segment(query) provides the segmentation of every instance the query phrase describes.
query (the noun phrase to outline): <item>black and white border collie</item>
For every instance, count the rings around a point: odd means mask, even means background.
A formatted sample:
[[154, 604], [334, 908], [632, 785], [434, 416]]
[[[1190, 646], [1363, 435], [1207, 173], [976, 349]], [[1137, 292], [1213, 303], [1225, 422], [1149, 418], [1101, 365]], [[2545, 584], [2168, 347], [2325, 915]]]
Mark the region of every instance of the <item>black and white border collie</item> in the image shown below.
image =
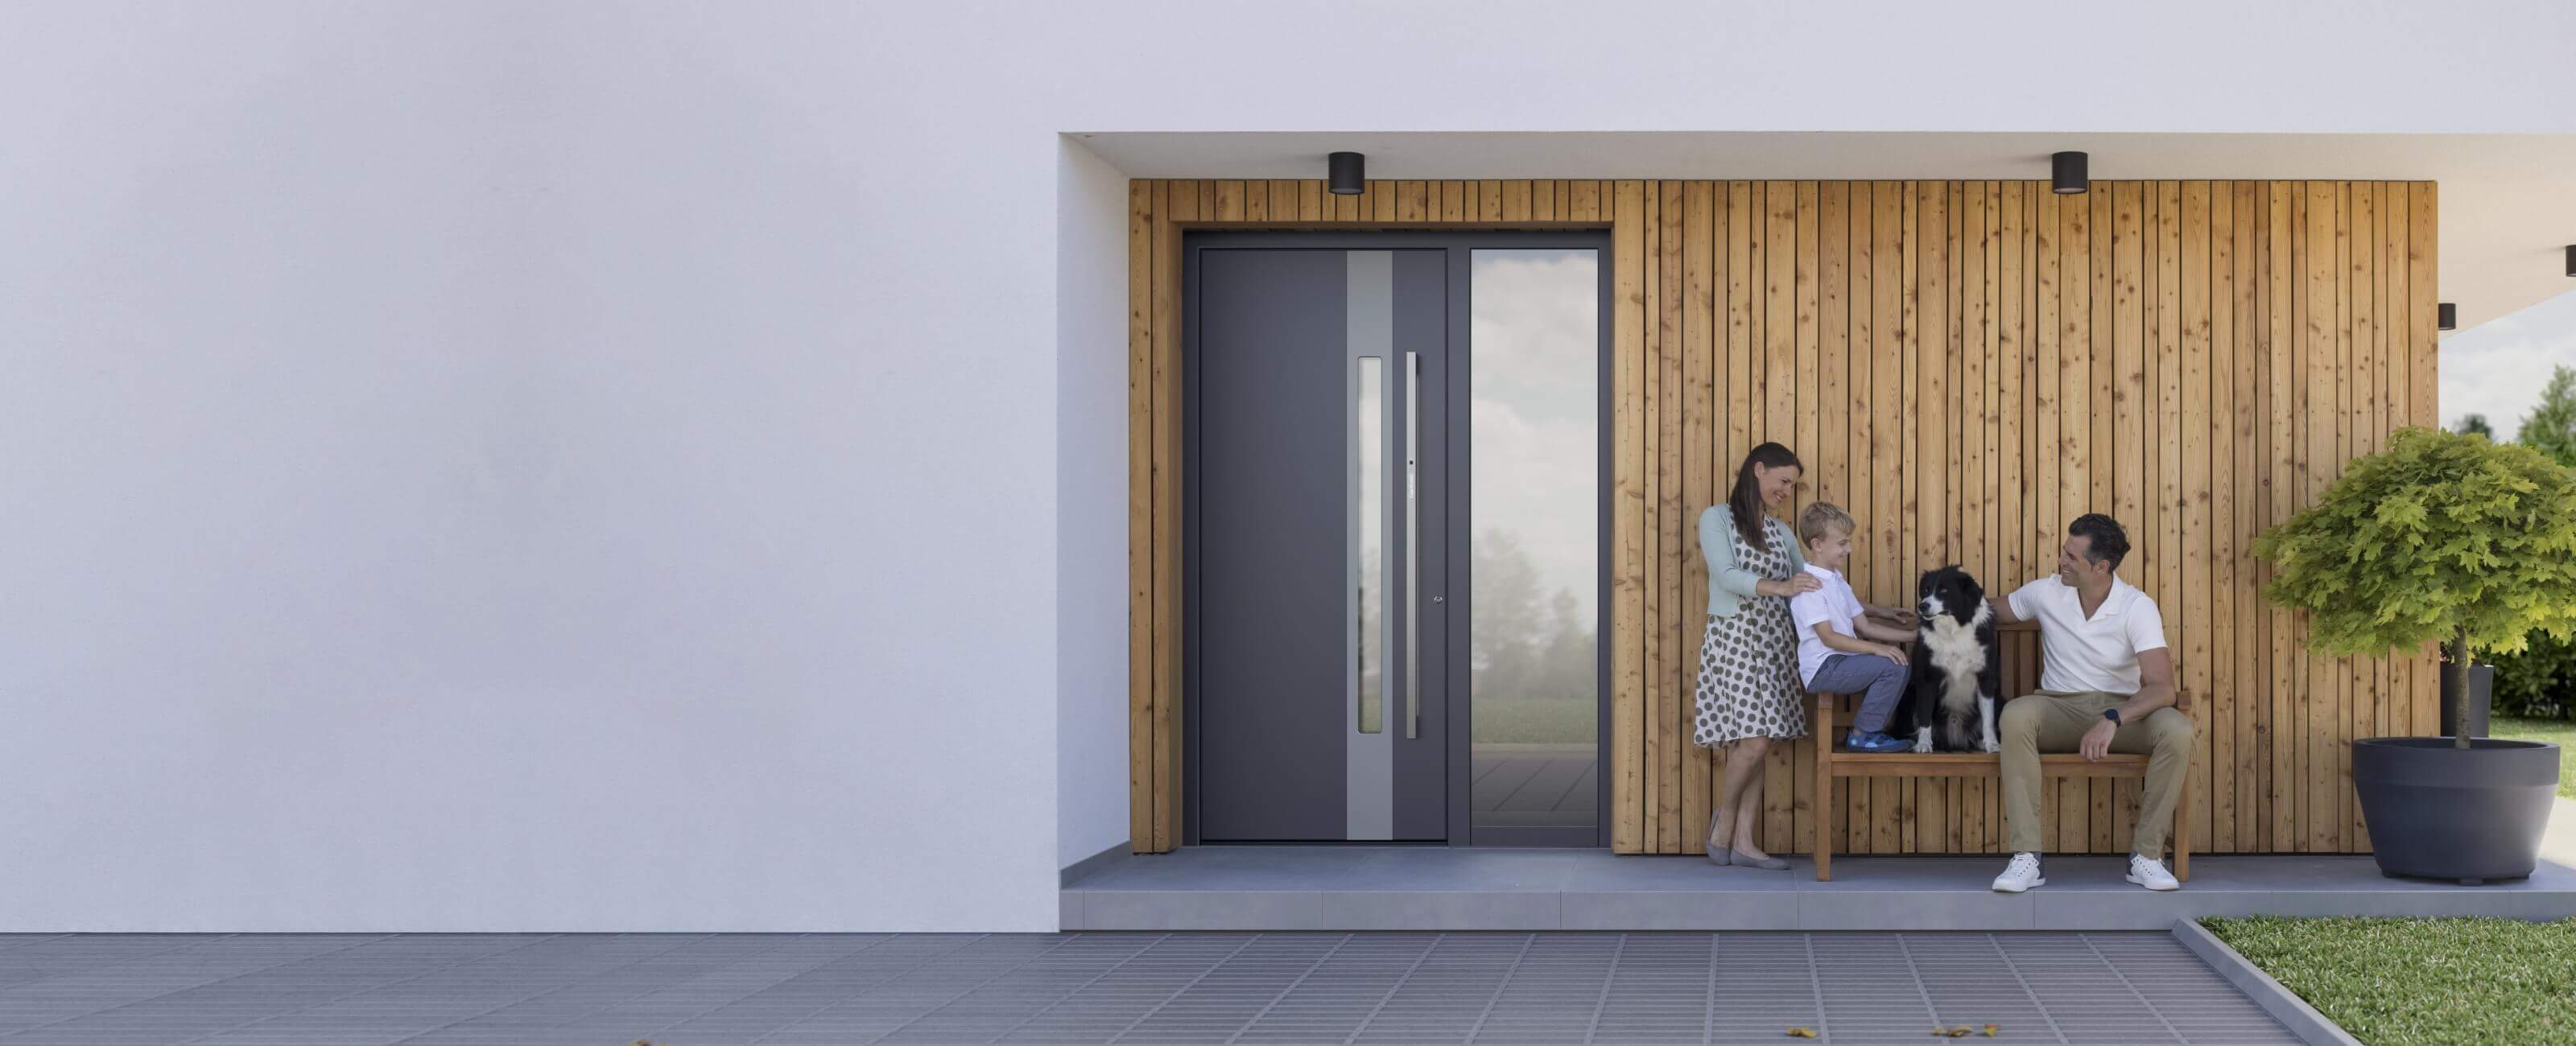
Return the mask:
[[1891, 733], [1910, 727], [1914, 730], [1914, 752], [2000, 752], [1996, 715], [2000, 678], [1999, 652], [1992, 612], [1976, 579], [1958, 566], [1951, 565], [1924, 573], [1918, 583], [1918, 635], [1910, 663], [1910, 683], [1891, 722]]

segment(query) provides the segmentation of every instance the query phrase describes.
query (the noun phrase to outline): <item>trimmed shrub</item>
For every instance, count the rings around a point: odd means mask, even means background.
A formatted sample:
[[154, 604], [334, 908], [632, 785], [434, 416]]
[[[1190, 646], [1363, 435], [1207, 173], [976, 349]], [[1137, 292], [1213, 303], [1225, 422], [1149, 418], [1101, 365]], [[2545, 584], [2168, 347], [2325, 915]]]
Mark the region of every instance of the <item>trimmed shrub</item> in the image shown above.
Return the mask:
[[2393, 434], [2384, 451], [2353, 460], [2316, 503], [2259, 537], [2253, 553], [2277, 565], [2263, 593], [2274, 603], [2306, 613], [2311, 644], [2321, 654], [2378, 656], [2440, 640], [2451, 659], [2520, 653], [2535, 634], [2564, 640], [2576, 634], [2576, 474], [2529, 447], [2496, 444], [2485, 437], [2406, 427]]

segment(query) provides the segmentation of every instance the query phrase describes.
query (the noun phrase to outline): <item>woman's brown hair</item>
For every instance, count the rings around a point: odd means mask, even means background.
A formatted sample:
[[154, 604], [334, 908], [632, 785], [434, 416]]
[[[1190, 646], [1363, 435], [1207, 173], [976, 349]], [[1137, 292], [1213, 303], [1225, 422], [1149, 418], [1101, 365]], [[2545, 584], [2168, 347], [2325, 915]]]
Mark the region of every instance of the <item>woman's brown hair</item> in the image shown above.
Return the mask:
[[1804, 469], [1793, 452], [1778, 442], [1765, 442], [1752, 449], [1743, 460], [1728, 502], [1735, 526], [1743, 540], [1754, 549], [1767, 551], [1768, 547], [1763, 520], [1765, 514], [1755, 466], [1773, 469], [1785, 467]]

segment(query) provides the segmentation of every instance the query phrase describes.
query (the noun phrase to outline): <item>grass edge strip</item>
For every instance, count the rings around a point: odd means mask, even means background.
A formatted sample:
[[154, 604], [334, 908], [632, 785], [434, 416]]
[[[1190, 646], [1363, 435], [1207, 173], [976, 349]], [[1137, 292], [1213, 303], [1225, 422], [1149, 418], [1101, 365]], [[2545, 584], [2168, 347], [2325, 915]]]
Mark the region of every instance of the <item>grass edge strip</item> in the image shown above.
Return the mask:
[[2170, 933], [2184, 946], [2308, 1046], [2365, 1046], [2359, 1041], [2295, 993], [2232, 948], [2193, 918], [2176, 919]]

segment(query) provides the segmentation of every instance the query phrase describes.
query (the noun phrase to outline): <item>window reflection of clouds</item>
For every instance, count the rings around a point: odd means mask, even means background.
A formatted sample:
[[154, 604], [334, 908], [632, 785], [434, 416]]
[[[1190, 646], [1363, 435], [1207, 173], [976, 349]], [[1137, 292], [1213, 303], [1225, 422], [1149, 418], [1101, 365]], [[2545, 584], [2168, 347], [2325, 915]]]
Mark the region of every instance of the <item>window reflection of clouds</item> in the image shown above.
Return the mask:
[[1475, 250], [1471, 308], [1472, 567], [1471, 688], [1476, 778], [1470, 795], [1477, 828], [1597, 829], [1600, 647], [1596, 628], [1599, 568], [1599, 274], [1596, 251], [1560, 250]]
[[1586, 623], [1595, 618], [1598, 538], [1597, 504], [1598, 480], [1597, 272], [1595, 252], [1588, 250], [1479, 250], [1474, 253], [1472, 332], [1475, 359], [1471, 374], [1475, 522], [1479, 531], [1498, 526], [1510, 532], [1532, 559], [1543, 592], [1569, 591]]

